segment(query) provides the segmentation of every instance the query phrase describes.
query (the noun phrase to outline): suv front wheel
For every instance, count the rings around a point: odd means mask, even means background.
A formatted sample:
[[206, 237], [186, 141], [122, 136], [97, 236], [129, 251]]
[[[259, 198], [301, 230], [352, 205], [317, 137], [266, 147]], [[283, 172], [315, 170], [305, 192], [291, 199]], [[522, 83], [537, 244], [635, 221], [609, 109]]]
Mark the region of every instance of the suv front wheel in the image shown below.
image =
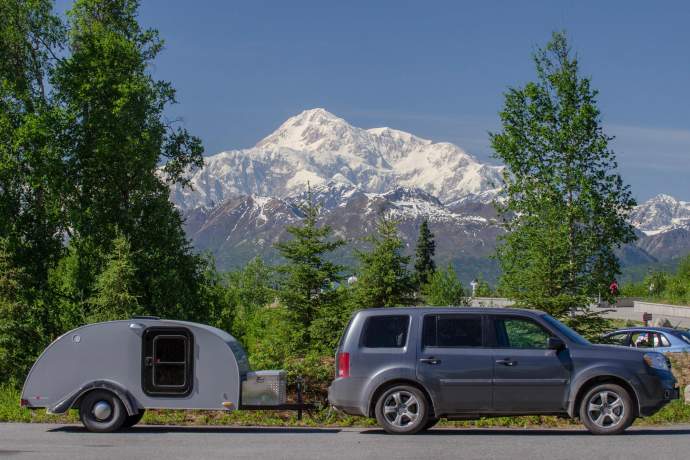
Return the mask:
[[594, 387], [587, 392], [582, 401], [580, 409], [580, 418], [589, 431], [595, 434], [617, 434], [623, 431], [633, 423], [634, 419], [634, 410], [631, 397], [626, 389], [616, 384], [602, 384]]
[[413, 434], [422, 430], [427, 426], [429, 410], [428, 404], [425, 396], [420, 390], [415, 387], [406, 385], [398, 385], [388, 389], [381, 394], [377, 401], [375, 409], [375, 415], [380, 426], [387, 432], [393, 434]]

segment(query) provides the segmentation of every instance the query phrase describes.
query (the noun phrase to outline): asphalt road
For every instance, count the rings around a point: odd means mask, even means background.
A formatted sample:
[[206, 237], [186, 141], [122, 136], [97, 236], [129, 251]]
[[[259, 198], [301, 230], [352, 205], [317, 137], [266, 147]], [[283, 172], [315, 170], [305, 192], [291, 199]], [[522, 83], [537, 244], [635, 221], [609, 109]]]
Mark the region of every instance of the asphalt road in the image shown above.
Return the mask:
[[690, 457], [690, 425], [658, 428], [632, 428], [623, 435], [610, 437], [595, 437], [582, 430], [533, 429], [527, 430], [505, 429], [435, 429], [425, 434], [412, 436], [390, 436], [376, 429], [181, 427], [161, 427], [139, 426], [125, 432], [110, 434], [94, 434], [86, 432], [80, 427], [37, 424], [0, 424], [0, 458], [25, 459], [144, 459], [148, 460], [201, 459], [233, 459], [250, 458], [256, 460], [287, 459], [361, 459], [376, 458], [415, 459], [437, 458], [444, 459], [572, 459], [583, 460], [608, 459], [686, 459]]

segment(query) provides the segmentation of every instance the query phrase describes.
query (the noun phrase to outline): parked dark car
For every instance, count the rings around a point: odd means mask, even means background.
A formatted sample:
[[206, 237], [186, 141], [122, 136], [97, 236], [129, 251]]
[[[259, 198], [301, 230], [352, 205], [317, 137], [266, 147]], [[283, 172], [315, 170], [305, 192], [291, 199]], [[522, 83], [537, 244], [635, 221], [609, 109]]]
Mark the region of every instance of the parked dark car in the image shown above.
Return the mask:
[[329, 389], [329, 403], [348, 414], [375, 417], [384, 430], [390, 433], [415, 433], [432, 427], [440, 418], [469, 419], [485, 416], [506, 416], [536, 414], [576, 417], [594, 434], [617, 434], [632, 424], [636, 417], [652, 415], [679, 394], [668, 359], [662, 354], [647, 350], [592, 344], [569, 328], [545, 313], [533, 310], [486, 308], [449, 308], [410, 307], [404, 308], [362, 310], [354, 314], [341, 339], [336, 357], [336, 377]]
[[601, 342], [607, 344], [612, 344], [656, 351], [664, 353], [686, 352], [690, 352], [690, 332], [683, 330], [666, 327], [632, 327], [617, 330], [606, 334], [602, 336]]

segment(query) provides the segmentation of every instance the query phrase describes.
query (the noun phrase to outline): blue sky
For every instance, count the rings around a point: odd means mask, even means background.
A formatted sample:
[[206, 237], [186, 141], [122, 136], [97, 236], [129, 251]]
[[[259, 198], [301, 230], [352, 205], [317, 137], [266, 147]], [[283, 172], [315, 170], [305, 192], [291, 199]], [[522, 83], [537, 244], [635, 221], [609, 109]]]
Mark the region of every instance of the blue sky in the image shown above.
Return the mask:
[[600, 90], [600, 106], [607, 132], [617, 137], [612, 146], [619, 156], [620, 170], [640, 201], [662, 192], [690, 201], [690, 26], [690, 2], [682, 1], [415, 1], [372, 0], [366, 1], [277, 1], [144, 0], [140, 20], [147, 26], [159, 29], [167, 47], [155, 63], [155, 76], [172, 81], [178, 92], [179, 104], [169, 111], [171, 117], [180, 118], [189, 129], [203, 139], [208, 155], [226, 149], [249, 147], [276, 128], [286, 118], [306, 108], [323, 107], [359, 127], [392, 126], [433, 140], [454, 142], [483, 160], [491, 160], [487, 132], [497, 128], [503, 93], [508, 86], [521, 85], [535, 76], [530, 53], [549, 39], [552, 30], [566, 29], [579, 56], [583, 73], [592, 77], [593, 85]]

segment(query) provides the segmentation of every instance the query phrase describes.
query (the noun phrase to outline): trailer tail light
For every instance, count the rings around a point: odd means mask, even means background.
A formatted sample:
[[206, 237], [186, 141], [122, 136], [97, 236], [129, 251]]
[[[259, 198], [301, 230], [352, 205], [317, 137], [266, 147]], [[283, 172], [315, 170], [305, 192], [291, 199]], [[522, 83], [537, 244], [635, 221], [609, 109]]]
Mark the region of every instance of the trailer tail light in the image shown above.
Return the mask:
[[339, 352], [338, 355], [337, 366], [338, 364], [338, 377], [342, 378], [346, 378], [350, 376], [350, 354], [347, 352]]
[[30, 402], [26, 399], [20, 399], [20, 407], [28, 407], [29, 403]]

